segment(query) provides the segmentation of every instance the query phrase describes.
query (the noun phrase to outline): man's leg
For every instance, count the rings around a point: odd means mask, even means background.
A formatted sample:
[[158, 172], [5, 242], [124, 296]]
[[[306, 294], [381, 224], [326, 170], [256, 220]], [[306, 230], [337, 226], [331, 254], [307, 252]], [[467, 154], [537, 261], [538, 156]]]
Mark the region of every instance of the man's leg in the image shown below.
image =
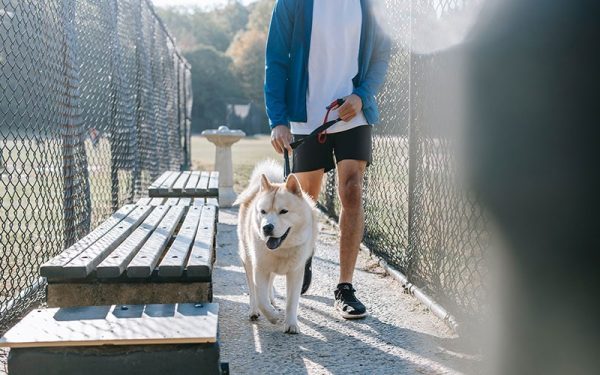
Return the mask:
[[318, 199], [321, 188], [322, 181], [324, 173], [324, 169], [314, 171], [294, 173], [298, 179], [300, 183], [302, 190], [309, 194], [309, 195], [315, 202]]
[[339, 283], [352, 283], [353, 275], [359, 250], [360, 244], [362, 242], [364, 229], [364, 212], [362, 200], [363, 179], [367, 163], [365, 160], [342, 160], [337, 164], [338, 172], [339, 195], [341, 203], [341, 208], [339, 221], [340, 227], [340, 274]]

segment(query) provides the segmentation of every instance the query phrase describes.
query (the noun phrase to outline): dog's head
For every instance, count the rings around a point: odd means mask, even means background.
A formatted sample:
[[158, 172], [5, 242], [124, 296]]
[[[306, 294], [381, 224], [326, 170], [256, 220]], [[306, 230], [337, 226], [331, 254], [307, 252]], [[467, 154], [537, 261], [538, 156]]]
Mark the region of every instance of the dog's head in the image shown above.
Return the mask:
[[302, 242], [302, 232], [305, 230], [307, 222], [311, 220], [310, 207], [303, 196], [300, 183], [294, 174], [288, 176], [287, 181], [283, 184], [272, 184], [266, 176], [262, 174], [259, 193], [256, 199], [255, 210], [256, 220], [260, 237], [264, 240], [267, 247], [273, 251], [278, 249], [297, 245]]

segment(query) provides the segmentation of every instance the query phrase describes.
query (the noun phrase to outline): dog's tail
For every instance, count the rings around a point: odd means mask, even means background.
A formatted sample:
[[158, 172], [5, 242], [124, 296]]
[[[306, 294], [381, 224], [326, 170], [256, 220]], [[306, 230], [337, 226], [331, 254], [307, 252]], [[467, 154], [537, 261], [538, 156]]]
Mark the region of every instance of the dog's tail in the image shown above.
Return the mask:
[[272, 183], [283, 183], [283, 166], [271, 158], [258, 163], [255, 167], [251, 175], [249, 183], [246, 189], [239, 195], [234, 203], [234, 205], [249, 203], [258, 192], [260, 187], [261, 176], [264, 174], [269, 180]]

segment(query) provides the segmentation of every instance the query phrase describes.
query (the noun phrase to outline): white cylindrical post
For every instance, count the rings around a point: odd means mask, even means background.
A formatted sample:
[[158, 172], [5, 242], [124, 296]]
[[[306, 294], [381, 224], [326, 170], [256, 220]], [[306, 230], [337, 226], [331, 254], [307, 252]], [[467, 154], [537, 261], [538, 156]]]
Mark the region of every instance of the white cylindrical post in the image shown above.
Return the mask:
[[231, 148], [234, 143], [238, 142], [241, 138], [245, 136], [245, 132], [238, 130], [231, 130], [226, 126], [221, 126], [216, 130], [206, 130], [201, 133], [208, 141], [214, 144], [216, 148], [215, 157], [215, 168], [219, 173], [219, 205], [222, 207], [231, 207], [237, 196], [233, 189], [233, 174], [232, 153]]

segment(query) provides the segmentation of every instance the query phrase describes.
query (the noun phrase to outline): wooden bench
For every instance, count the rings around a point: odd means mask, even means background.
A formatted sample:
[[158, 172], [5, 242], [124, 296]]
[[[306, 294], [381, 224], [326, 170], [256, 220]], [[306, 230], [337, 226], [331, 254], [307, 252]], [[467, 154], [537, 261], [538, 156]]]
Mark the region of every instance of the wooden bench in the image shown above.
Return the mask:
[[41, 266], [40, 274], [48, 280], [47, 301], [49, 307], [84, 306], [122, 304], [175, 303], [212, 301], [212, 268], [215, 257], [215, 239], [217, 227], [217, 207], [213, 205], [199, 204], [194, 205], [180, 204], [173, 205], [131, 204], [123, 207], [81, 240]]
[[185, 171], [181, 172], [175, 171], [166, 171], [157, 180], [153, 182], [149, 188], [148, 193], [150, 197], [218, 197], [219, 177], [219, 172], [213, 171]]
[[81, 374], [92, 375], [115, 374], [142, 374], [146, 375], [179, 374], [220, 374], [218, 335], [218, 304], [183, 304], [121, 305], [38, 309], [31, 312], [5, 334], [0, 340], [0, 346], [11, 347], [7, 364], [9, 375], [46, 375]]
[[153, 206], [164, 205], [170, 206], [179, 205], [189, 206], [192, 205], [196, 206], [201, 205], [212, 205], [218, 207], [218, 201], [216, 197], [184, 197], [180, 198], [174, 197], [169, 198], [163, 197], [158, 197], [152, 198], [146, 197], [138, 200], [137, 205], [149, 205]]

